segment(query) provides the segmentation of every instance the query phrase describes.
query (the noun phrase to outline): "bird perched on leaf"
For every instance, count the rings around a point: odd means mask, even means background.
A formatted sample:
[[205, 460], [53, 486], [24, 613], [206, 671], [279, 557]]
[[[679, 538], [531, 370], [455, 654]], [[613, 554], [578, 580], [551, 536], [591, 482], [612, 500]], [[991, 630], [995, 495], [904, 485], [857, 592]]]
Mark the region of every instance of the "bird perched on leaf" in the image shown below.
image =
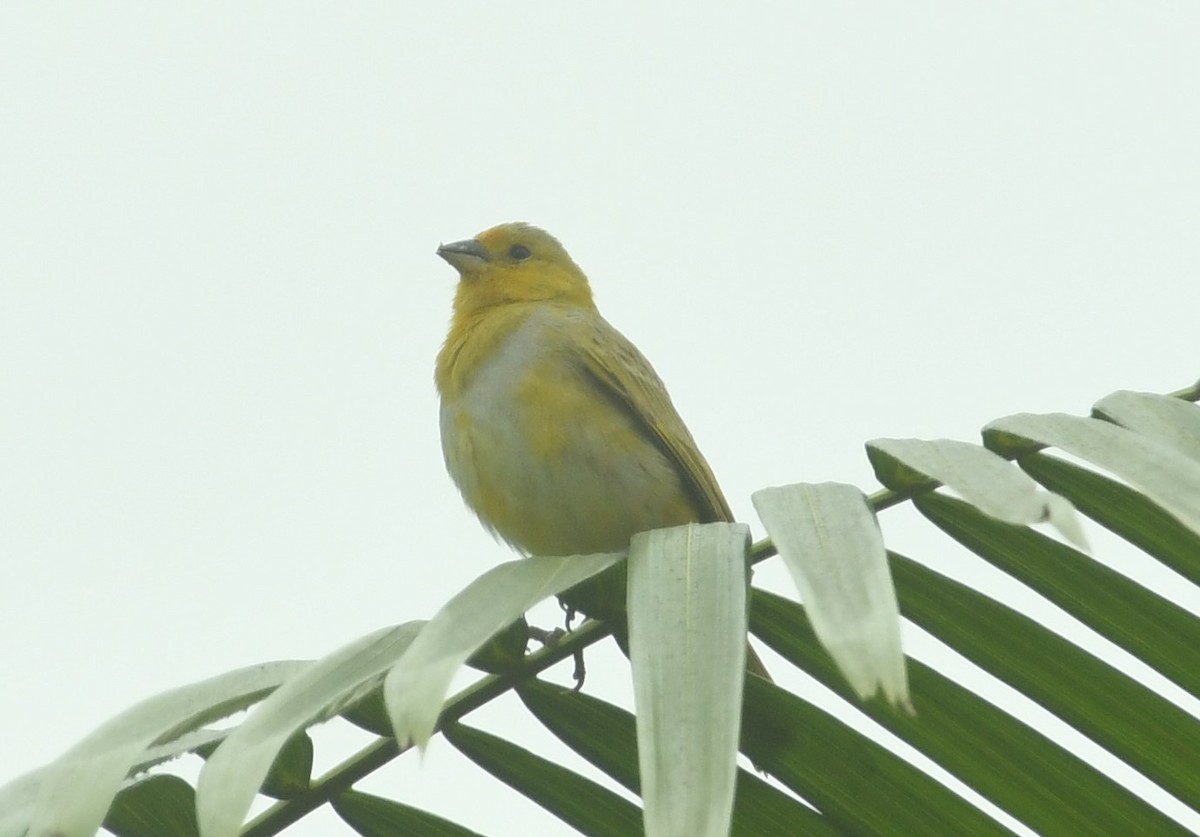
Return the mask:
[[[441, 399], [440, 427], [446, 466], [466, 501], [485, 526], [524, 554], [549, 556], [623, 551], [638, 532], [695, 522], [733, 521], [732, 514], [711, 470], [674, 407], [660, 378], [639, 350], [599, 314], [586, 276], [555, 237], [535, 226], [507, 222], [470, 239], [440, 246], [436, 252], [460, 273], [450, 331], [436, 362], [436, 383]], [[762, 668], [755, 657], [750, 667]]]

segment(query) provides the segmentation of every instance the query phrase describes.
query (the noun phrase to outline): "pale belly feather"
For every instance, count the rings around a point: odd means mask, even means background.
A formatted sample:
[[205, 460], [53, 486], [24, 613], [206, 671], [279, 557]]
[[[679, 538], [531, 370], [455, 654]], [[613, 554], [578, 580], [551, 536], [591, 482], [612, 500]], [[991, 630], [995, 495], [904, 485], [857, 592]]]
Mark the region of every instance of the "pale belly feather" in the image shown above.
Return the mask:
[[647, 438], [634, 419], [605, 396], [565, 355], [551, 350], [540, 337], [538, 317], [531, 317], [506, 341], [453, 401], [444, 401], [441, 410], [442, 441], [447, 467], [469, 505], [498, 536], [526, 554], [554, 555], [624, 550], [634, 533], [697, 519], [672, 462]]

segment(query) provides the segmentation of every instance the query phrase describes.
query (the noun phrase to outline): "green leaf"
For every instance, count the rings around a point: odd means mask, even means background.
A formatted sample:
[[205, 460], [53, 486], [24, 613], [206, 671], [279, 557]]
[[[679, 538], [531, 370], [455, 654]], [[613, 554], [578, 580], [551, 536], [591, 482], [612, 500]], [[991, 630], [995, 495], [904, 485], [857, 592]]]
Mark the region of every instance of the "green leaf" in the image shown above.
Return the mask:
[[734, 795], [742, 687], [746, 665], [747, 587], [746, 564], [750, 530], [745, 524], [713, 523], [689, 525], [643, 533], [633, 537], [629, 554], [627, 611], [646, 833], [650, 837], [681, 834], [718, 837], [727, 834]]
[[536, 679], [517, 685], [517, 694], [533, 715], [565, 744], [626, 788], [640, 795], [637, 755], [635, 717], [627, 711], [589, 695]]
[[[860, 709], [878, 723], [911, 744], [976, 791], [1040, 834], [1109, 834], [1117, 823], [1124, 833], [1171, 833], [1179, 828], [1151, 806], [1050, 739], [919, 661], [909, 660], [909, 674], [918, 715], [908, 716], [878, 702], [869, 702]], [[847, 698], [852, 694], [814, 637], [802, 607], [782, 597], [754, 589], [752, 605], [752, 630], [778, 653]], [[908, 599], [908, 577], [896, 574], [902, 603]], [[953, 597], [957, 590], [949, 584], [935, 594], [940, 598]], [[938, 585], [936, 578], [930, 577], [930, 586]]]
[[[312, 739], [305, 733], [301, 732], [288, 739], [278, 753], [265, 776], [261, 778], [261, 787], [256, 787], [256, 792], [278, 799], [292, 798], [307, 790], [310, 782], [313, 753]], [[228, 735], [217, 740], [197, 747], [195, 752], [206, 760], [210, 759]]]
[[1117, 670], [1025, 616], [897, 554], [891, 553], [905, 616], [990, 673], [1013, 686], [1195, 808], [1200, 800], [1200, 771], [1196, 771], [1196, 753], [1200, 753], [1200, 721]]
[[1140, 548], [1194, 583], [1200, 584], [1200, 535], [1186, 527], [1143, 494], [1102, 475], [1046, 454], [1032, 454], [1017, 460], [1024, 470], [1048, 488], [1069, 498], [1080, 511], [1112, 532]]
[[467, 665], [485, 672], [499, 674], [510, 671], [521, 664], [526, 653], [530, 636], [528, 622], [523, 618], [519, 618], [494, 636], [466, 660]]
[[450, 600], [424, 628], [385, 679], [384, 695], [398, 742], [412, 742], [422, 748], [431, 736], [452, 678], [465, 661], [496, 634], [510, 625], [534, 605], [616, 564], [624, 558], [624, 553], [558, 557], [531, 557], [505, 563], [486, 572]]
[[[280, 753], [296, 733], [316, 721], [343, 710], [348, 701], [359, 699], [365, 689], [377, 686], [379, 677], [405, 653], [424, 623], [413, 622], [376, 631], [316, 661], [281, 686], [247, 717], [216, 750], [201, 772], [197, 788], [199, 819], [206, 837], [236, 836], [247, 811]], [[283, 761], [281, 769], [294, 762], [295, 769], [276, 776], [290, 775], [301, 791], [307, 787], [312, 755], [309, 751], [307, 766], [303, 764], [303, 753], [293, 752], [301, 761]]]
[[981, 835], [1009, 833], [1000, 824], [932, 778], [877, 743], [787, 691], [758, 677], [746, 678], [746, 715], [743, 725], [742, 750], [760, 768], [813, 804], [836, 829], [849, 834], [894, 835]]
[[195, 808], [195, 793], [191, 786], [181, 778], [170, 775], [158, 775], [133, 784], [117, 794], [103, 822], [103, 827], [117, 837], [198, 837]]
[[1136, 433], [1150, 437], [1175, 449], [1194, 460], [1200, 461], [1200, 406], [1178, 398], [1156, 394], [1119, 391], [1104, 398], [1093, 407], [1093, 414], [1097, 417], [1116, 423]]
[[362, 837], [400, 837], [406, 835], [425, 837], [483, 837], [479, 833], [462, 827], [454, 823], [424, 811], [384, 798], [356, 791], [345, 791], [333, 799], [331, 804], [337, 814]]
[[[518, 694], [536, 718], [569, 747], [627, 789], [639, 794], [635, 717], [626, 710], [588, 695], [535, 680], [518, 686]], [[816, 812], [747, 771], [739, 769], [731, 833], [735, 837], [760, 837], [764, 835], [804, 834], [808, 837], [831, 837], [839, 833]]]
[[298, 733], [287, 741], [276, 757], [262, 784], [261, 793], [277, 799], [287, 799], [295, 797], [307, 790], [310, 785], [314, 751], [311, 737], [305, 733]]
[[341, 716], [351, 723], [369, 732], [382, 737], [390, 737], [392, 733], [392, 727], [383, 696], [383, 685], [381, 681], [378, 686], [360, 698], [342, 711]]
[[617, 837], [642, 834], [642, 815], [639, 808], [618, 795], [594, 782], [498, 737], [456, 722], [445, 729], [442, 734], [453, 745], [479, 766], [557, 816], [582, 834]]
[[864, 495], [856, 487], [837, 483], [801, 484], [760, 490], [752, 495], [753, 503], [794, 580], [817, 634], [860, 698], [865, 700], [881, 689], [891, 702], [908, 705], [908, 691], [895, 594], [877, 521]]
[[914, 473], [922, 476], [918, 485], [929, 485], [932, 478], [956, 492], [987, 515], [1013, 524], [1029, 524], [1048, 520], [1074, 543], [1086, 549], [1086, 543], [1073, 509], [1069, 505], [1038, 489], [1038, 484], [1007, 460], [980, 446], [954, 440], [878, 439], [867, 444], [867, 453], [877, 476], [883, 484], [895, 490], [903, 490], [912, 483], [911, 479], [900, 481], [889, 479], [892, 475]]
[[[262, 780], [261, 787], [257, 788], [258, 793], [278, 799], [294, 798], [307, 790], [311, 781], [311, 772], [314, 749], [311, 739], [306, 733], [301, 732], [287, 740]], [[228, 736], [226, 735], [196, 748], [195, 752], [206, 760], [210, 759], [220, 745]]]
[[1200, 695], [1200, 669], [1195, 656], [1200, 646], [1200, 619], [1121, 574], [1064, 545], [1026, 527], [1012, 525], [993, 520], [964, 502], [934, 493], [913, 500], [917, 508], [935, 525], [979, 556], [1017, 578], [1111, 641], [1122, 647], [1196, 695]]

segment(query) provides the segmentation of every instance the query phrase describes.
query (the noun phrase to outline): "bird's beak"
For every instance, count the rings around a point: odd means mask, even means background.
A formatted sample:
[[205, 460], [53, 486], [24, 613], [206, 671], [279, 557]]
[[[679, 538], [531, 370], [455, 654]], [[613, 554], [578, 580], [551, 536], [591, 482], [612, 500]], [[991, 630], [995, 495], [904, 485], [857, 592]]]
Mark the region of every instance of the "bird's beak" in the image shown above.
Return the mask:
[[436, 253], [461, 273], [479, 269], [480, 265], [489, 261], [489, 254], [480, 242], [474, 239], [439, 245]]

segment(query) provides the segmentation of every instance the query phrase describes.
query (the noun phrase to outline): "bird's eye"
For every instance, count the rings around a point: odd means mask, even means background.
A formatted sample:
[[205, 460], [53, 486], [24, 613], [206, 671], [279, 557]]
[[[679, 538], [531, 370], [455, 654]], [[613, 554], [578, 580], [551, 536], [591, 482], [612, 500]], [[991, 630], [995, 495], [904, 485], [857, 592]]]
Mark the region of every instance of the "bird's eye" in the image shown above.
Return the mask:
[[509, 256], [514, 259], [520, 261], [527, 259], [531, 256], [531, 252], [528, 247], [520, 244], [516, 244], [511, 247], [509, 251]]

